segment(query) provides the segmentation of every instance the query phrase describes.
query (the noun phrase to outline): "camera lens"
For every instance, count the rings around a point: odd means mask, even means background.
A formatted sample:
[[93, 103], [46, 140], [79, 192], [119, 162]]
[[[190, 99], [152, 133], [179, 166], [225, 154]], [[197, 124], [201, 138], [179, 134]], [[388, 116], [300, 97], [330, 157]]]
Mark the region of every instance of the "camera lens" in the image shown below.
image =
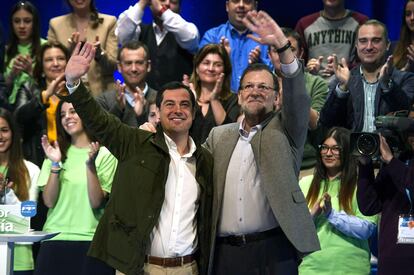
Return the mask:
[[373, 135], [369, 134], [363, 134], [359, 136], [356, 143], [358, 152], [363, 155], [370, 156], [374, 154], [377, 150], [378, 146], [378, 143], [376, 139]]

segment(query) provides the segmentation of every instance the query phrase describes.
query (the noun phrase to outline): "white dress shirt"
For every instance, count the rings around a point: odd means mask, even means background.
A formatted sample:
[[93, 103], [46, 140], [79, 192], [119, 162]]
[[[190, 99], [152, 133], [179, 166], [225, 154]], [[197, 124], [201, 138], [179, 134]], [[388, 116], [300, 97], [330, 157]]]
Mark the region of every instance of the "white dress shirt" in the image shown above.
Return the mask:
[[[239, 132], [240, 136], [232, 155], [227, 170], [222, 208], [219, 222], [218, 235], [222, 236], [246, 234], [265, 231], [276, 227], [279, 225], [271, 209], [262, 185], [260, 174], [254, 156], [250, 142], [256, 133], [261, 130], [262, 125], [257, 125], [251, 128], [250, 132], [245, 131], [243, 127], [244, 123], [244, 118], [240, 124]], [[297, 58], [289, 64], [281, 64], [281, 70], [283, 74], [288, 77], [294, 74], [299, 68], [299, 64]]]
[[196, 160], [193, 154], [196, 149], [194, 142], [190, 137], [190, 152], [182, 156], [178, 153], [176, 144], [164, 133], [165, 140], [168, 148], [171, 159], [169, 166], [169, 171], [167, 181], [165, 187], [165, 196], [158, 222], [150, 236], [151, 240], [151, 245], [147, 253], [148, 255], [166, 258], [167, 257], [174, 257], [192, 254], [196, 251], [198, 243], [196, 215], [199, 205], [200, 189], [195, 179], [196, 167]]
[[221, 216], [218, 233], [219, 236], [247, 234], [255, 232], [262, 232], [277, 227], [278, 224], [271, 209], [263, 189], [260, 174], [254, 158], [254, 156], [250, 142], [254, 135], [262, 128], [261, 124], [251, 128], [251, 132], [247, 132], [243, 129], [244, 119], [240, 124], [239, 132], [240, 136], [232, 155], [227, 170]]
[[[174, 36], [177, 42], [182, 48], [187, 50], [192, 53], [196, 51], [198, 47], [200, 37], [197, 27], [192, 23], [186, 21], [178, 14], [168, 9], [159, 17], [163, 23], [162, 31], [154, 22], [153, 24], [157, 45], [161, 43], [167, 33], [171, 32]], [[144, 12], [137, 3], [133, 6], [131, 6], [118, 17], [115, 33], [118, 37], [119, 42], [123, 44], [133, 39], [138, 40], [141, 31], [140, 26]]]
[[[135, 97], [133, 93], [126, 89], [125, 92], [125, 98], [128, 103], [131, 107], [135, 107]], [[145, 86], [142, 92], [143, 92], [144, 97], [145, 97], [148, 91], [149, 87], [147, 83], [145, 83]]]

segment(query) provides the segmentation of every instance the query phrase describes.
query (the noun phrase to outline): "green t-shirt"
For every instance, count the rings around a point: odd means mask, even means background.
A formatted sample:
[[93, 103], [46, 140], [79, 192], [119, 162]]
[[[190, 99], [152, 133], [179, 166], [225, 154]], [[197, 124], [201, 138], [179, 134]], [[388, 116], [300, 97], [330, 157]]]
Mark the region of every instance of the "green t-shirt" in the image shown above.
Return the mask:
[[[22, 72], [14, 78], [13, 83], [12, 90], [10, 95], [8, 99], [10, 104], [14, 104], [16, 100], [16, 96], [18, 91], [23, 84], [29, 81], [33, 81], [32, 77], [28, 74], [26, 72]], [[17, 47], [17, 52], [18, 52], [16, 56], [21, 54], [24, 55], [30, 55], [31, 57], [31, 43], [26, 45], [19, 44]], [[14, 57], [8, 64], [8, 65], [5, 72], [5, 77], [7, 78], [11, 72], [13, 64], [14, 61], [16, 57]], [[41, 40], [41, 44], [43, 44], [47, 42], [46, 40], [42, 39]], [[35, 62], [34, 63], [34, 58], [32, 57], [33, 62], [32, 64], [32, 68], [34, 68]], [[6, 56], [5, 60], [9, 59]]]
[[[59, 175], [60, 187], [59, 195], [55, 206], [48, 210], [47, 218], [43, 230], [49, 232], [61, 232], [51, 240], [79, 241], [91, 241], [100, 218], [104, 212], [104, 208], [92, 209], [89, 202], [87, 186], [86, 169], [85, 163], [88, 158], [88, 154], [89, 148], [78, 148], [70, 146], [67, 153], [67, 158], [62, 166], [62, 170]], [[95, 162], [98, 178], [103, 190], [110, 193], [114, 174], [117, 166], [117, 160], [105, 147], [101, 147]], [[45, 186], [50, 175], [51, 161], [46, 159], [42, 166], [38, 182], [38, 186], [42, 191]]]
[[[347, 275], [350, 274], [361, 275], [370, 273], [370, 254], [368, 240], [363, 240], [345, 235], [330, 224], [324, 215], [319, 215], [315, 220], [315, 224], [321, 247], [321, 250], [312, 253], [304, 257], [299, 269], [299, 274], [306, 275], [319, 275], [324, 274], [328, 275], [343, 274]], [[327, 183], [324, 181], [321, 182], [321, 189], [319, 197], [324, 193], [324, 185], [328, 184], [327, 192], [331, 197], [332, 208], [340, 212], [338, 198], [340, 182], [338, 178]], [[352, 202], [352, 208], [356, 217], [375, 223], [377, 223], [377, 216], [366, 217], [358, 210], [355, 191]], [[309, 176], [303, 178], [300, 182], [300, 186], [306, 198], [313, 176]]]

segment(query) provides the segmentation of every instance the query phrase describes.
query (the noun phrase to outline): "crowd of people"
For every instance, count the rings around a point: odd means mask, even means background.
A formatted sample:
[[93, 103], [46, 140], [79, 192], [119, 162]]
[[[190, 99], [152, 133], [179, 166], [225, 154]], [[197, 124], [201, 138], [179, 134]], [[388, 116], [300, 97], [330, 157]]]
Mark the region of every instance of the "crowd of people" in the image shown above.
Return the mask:
[[[13, 205], [28, 200], [38, 201], [38, 215], [32, 219], [32, 229], [60, 233], [40, 244], [16, 244], [13, 266], [16, 275], [73, 274], [287, 274], [371, 274], [371, 238], [379, 237], [378, 274], [411, 274], [411, 264], [414, 260], [414, 238], [402, 227], [414, 228], [413, 208], [414, 192], [413, 176], [414, 166], [414, 148], [407, 139], [407, 151], [398, 158], [383, 136], [379, 138], [381, 165], [376, 167], [371, 159], [353, 154], [351, 132], [376, 133], [375, 117], [414, 110], [414, 0], [405, 2], [399, 42], [389, 41], [387, 27], [382, 22], [346, 8], [346, 0], [323, 0], [323, 9], [300, 19], [295, 28], [281, 27], [264, 11], [257, 10], [258, 0], [225, 0], [228, 21], [200, 35], [197, 26], [180, 16], [181, 0], [138, 0], [118, 16], [99, 13], [93, 0], [66, 0], [72, 12], [51, 19], [46, 39], [41, 38], [39, 12], [29, 0], [19, 0], [10, 12], [10, 38], [6, 40], [0, 27], [0, 202]], [[145, 25], [142, 19], [146, 11], [152, 12], [153, 22]], [[114, 80], [115, 70], [123, 80]]]

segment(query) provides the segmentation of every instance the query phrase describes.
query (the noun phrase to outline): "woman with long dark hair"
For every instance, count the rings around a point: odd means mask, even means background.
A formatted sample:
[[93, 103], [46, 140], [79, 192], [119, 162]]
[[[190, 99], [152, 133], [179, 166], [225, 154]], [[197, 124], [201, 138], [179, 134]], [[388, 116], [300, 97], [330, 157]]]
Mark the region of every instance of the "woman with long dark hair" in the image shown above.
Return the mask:
[[16, 94], [21, 85], [29, 81], [32, 81], [34, 61], [36, 56], [40, 51], [41, 44], [45, 42], [40, 36], [40, 23], [38, 11], [34, 5], [28, 1], [23, 0], [17, 2], [12, 8], [9, 21], [11, 28], [9, 40], [6, 46], [5, 67], [5, 76], [6, 82], [10, 88], [10, 93], [5, 104], [5, 105], [9, 104], [11, 111], [16, 100]]
[[115, 34], [116, 22], [116, 18], [113, 16], [99, 13], [95, 5], [95, 0], [66, 0], [72, 11], [68, 14], [56, 17], [51, 19], [49, 24], [48, 37], [48, 42], [59, 42], [71, 50], [80, 41], [87, 41], [94, 44], [96, 51], [95, 57], [86, 76], [83, 81], [90, 89], [93, 95], [98, 95], [105, 91], [112, 90], [114, 87], [113, 73], [116, 68], [116, 59], [118, 42]]
[[57, 141], [51, 144], [46, 136], [42, 136], [42, 146], [47, 157], [42, 166], [37, 186], [43, 191], [43, 198], [45, 205], [49, 208], [47, 218], [43, 230], [49, 232], [61, 232], [57, 236], [50, 240], [42, 242], [36, 264], [36, 274], [114, 274], [113, 270], [102, 262], [87, 256], [87, 252], [100, 218], [103, 213], [107, 197], [111, 190], [112, 180], [118, 162], [105, 147], [99, 148], [99, 144], [95, 142], [93, 137], [84, 128], [82, 122], [71, 103], [61, 101], [58, 105], [56, 115], [58, 136]]
[[240, 114], [240, 109], [238, 102], [237, 95], [231, 92], [230, 88], [231, 74], [232, 69], [230, 60], [227, 52], [223, 46], [219, 44], [207, 44], [194, 56], [193, 67], [193, 72], [190, 79], [191, 87], [196, 94], [197, 102], [197, 106], [196, 113], [191, 131], [192, 136], [196, 142], [203, 143], [207, 137], [210, 131], [213, 127], [228, 123], [235, 122]]
[[402, 16], [402, 22], [399, 39], [395, 47], [393, 54], [393, 58], [394, 64], [397, 69], [409, 71], [414, 72], [414, 0], [407, 0], [405, 3]]
[[[0, 184], [0, 195], [2, 203], [9, 204], [16, 204], [28, 200], [37, 201], [37, 188], [36, 184], [39, 173], [39, 168], [34, 164], [28, 161], [24, 160], [20, 140], [19, 132], [10, 112], [0, 107], [0, 179], [3, 184]], [[34, 267], [31, 244], [15, 244], [14, 267], [14, 274], [21, 275], [27, 275], [31, 274]]]
[[368, 244], [368, 239], [376, 227], [377, 217], [364, 217], [359, 210], [356, 199], [357, 170], [355, 161], [350, 152], [350, 131], [340, 127], [330, 129], [320, 147], [314, 174], [313, 176], [304, 177], [300, 182], [300, 186], [306, 198], [312, 216], [313, 217], [322, 249], [305, 257], [299, 268], [299, 274], [370, 274], [370, 252]]

